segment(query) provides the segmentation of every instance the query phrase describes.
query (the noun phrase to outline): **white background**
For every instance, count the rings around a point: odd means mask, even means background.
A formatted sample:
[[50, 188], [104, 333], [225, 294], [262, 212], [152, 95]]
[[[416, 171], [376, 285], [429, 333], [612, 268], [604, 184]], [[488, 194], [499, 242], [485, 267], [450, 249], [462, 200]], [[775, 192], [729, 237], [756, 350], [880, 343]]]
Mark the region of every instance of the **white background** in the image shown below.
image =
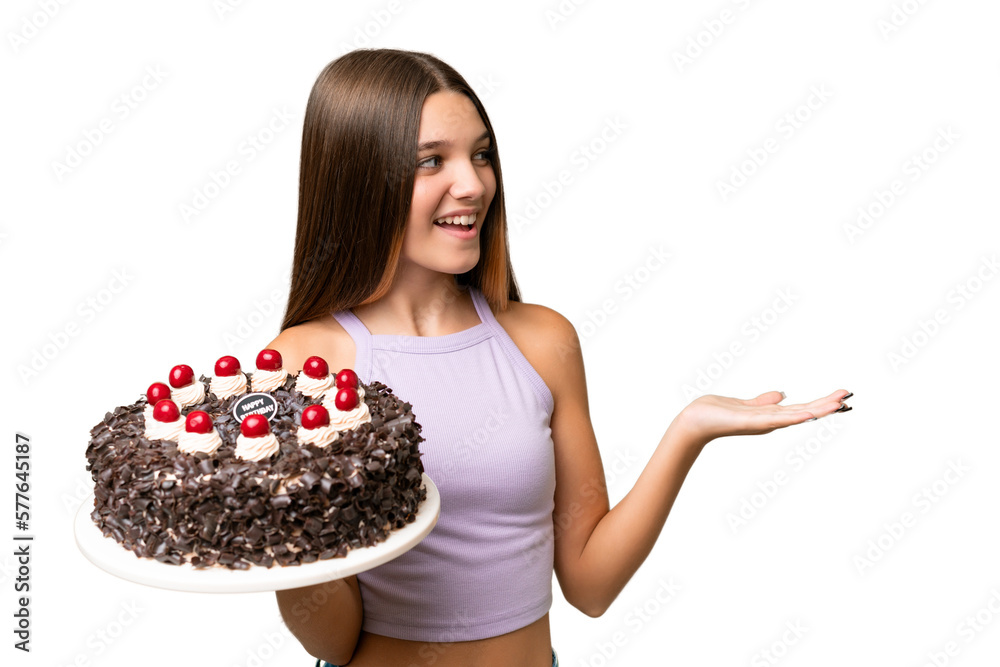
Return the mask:
[[[495, 128], [505, 179], [512, 251], [523, 300], [552, 307], [573, 321], [583, 341], [591, 410], [614, 504], [628, 492], [670, 421], [699, 392], [748, 398], [775, 388], [800, 403], [842, 388], [855, 392], [849, 413], [762, 436], [712, 442], [694, 465], [653, 553], [605, 615], [591, 620], [557, 596], [549, 618], [562, 665], [925, 665], [935, 653], [939, 664], [988, 665], [1000, 654], [997, 410], [998, 330], [997, 230], [998, 4], [982, 0], [959, 2], [624, 2], [297, 2], [17, 2], [5, 2], [2, 20], [3, 186], [0, 244], [4, 306], [5, 523], [0, 527], [5, 655], [31, 665], [309, 665], [312, 661], [283, 628], [272, 594], [207, 595], [163, 591], [122, 581], [92, 566], [75, 548], [71, 519], [92, 487], [84, 455], [90, 429], [108, 409], [131, 402], [177, 362], [208, 374], [216, 357], [233, 352], [247, 364], [278, 331], [292, 257], [302, 119], [309, 89], [325, 64], [357, 45], [429, 51], [457, 68], [481, 95]], [[32, 437], [31, 655], [13, 650], [13, 441], [17, 430]], [[180, 213], [231, 159], [241, 171], [188, 221]], [[58, 169], [72, 151], [86, 154], [69, 172]], [[250, 158], [248, 137], [267, 140]], [[875, 212], [858, 226], [859, 207]]]

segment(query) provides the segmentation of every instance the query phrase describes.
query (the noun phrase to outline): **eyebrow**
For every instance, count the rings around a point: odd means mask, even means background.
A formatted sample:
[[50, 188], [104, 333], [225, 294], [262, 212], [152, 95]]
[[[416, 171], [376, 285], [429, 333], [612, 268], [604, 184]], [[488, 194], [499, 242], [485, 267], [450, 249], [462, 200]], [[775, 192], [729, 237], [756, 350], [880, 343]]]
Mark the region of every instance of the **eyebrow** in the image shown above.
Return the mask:
[[[451, 146], [451, 142], [447, 140], [438, 140], [434, 141], [430, 141], [422, 143], [418, 145], [418, 152], [426, 150], [431, 150], [440, 147], [446, 147]], [[475, 139], [474, 143], [476, 143], [490, 137], [490, 132], [487, 130]]]

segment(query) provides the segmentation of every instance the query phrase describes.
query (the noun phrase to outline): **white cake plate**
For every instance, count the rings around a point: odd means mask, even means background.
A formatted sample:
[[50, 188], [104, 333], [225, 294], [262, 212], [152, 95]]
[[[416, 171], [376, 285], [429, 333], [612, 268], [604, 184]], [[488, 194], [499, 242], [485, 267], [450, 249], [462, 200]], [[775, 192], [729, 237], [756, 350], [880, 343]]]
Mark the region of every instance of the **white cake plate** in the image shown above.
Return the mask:
[[387, 539], [371, 547], [351, 549], [346, 556], [286, 567], [276, 564], [269, 568], [253, 565], [245, 570], [232, 570], [225, 567], [195, 568], [189, 564], [177, 565], [162, 563], [153, 559], [139, 557], [110, 537], [105, 537], [90, 516], [94, 507], [93, 496], [84, 502], [76, 514], [75, 534], [78, 547], [90, 561], [105, 571], [132, 582], [170, 590], [206, 593], [245, 593], [274, 591], [313, 585], [361, 573], [394, 559], [413, 547], [429, 534], [436, 524], [440, 513], [440, 497], [436, 487], [427, 475], [423, 474], [423, 484], [427, 491], [426, 498], [421, 504], [413, 522], [388, 534]]

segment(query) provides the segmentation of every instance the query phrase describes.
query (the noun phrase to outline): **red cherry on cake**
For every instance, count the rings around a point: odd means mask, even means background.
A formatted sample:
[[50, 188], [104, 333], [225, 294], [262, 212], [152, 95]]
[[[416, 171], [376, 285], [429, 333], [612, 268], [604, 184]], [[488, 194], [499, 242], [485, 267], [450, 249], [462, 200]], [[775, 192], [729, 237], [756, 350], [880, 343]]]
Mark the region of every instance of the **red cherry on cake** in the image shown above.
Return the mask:
[[194, 374], [193, 370], [189, 365], [181, 364], [172, 368], [169, 375], [169, 382], [171, 387], [175, 388], [181, 388], [192, 384], [194, 380]]
[[149, 387], [146, 394], [148, 405], [155, 406], [158, 401], [166, 398], [170, 398], [171, 394], [170, 388], [165, 383], [159, 382], [154, 382]]
[[176, 421], [180, 416], [180, 411], [176, 404], [172, 399], [162, 399], [154, 405], [153, 414], [154, 419], [161, 422], [170, 423]]
[[282, 369], [282, 358], [278, 351], [271, 349], [263, 349], [257, 356], [256, 361], [256, 365], [259, 370], [276, 371]]
[[267, 418], [258, 414], [251, 414], [244, 418], [241, 424], [240, 430], [242, 435], [246, 437], [259, 437], [266, 436], [270, 431], [270, 426]]
[[213, 428], [213, 422], [210, 416], [207, 412], [197, 410], [189, 413], [186, 418], [185, 430], [190, 433], [206, 434], [211, 432]]
[[240, 363], [236, 357], [227, 355], [219, 358], [215, 365], [215, 375], [218, 377], [229, 377], [237, 375], [241, 370]]
[[323, 405], [312, 405], [304, 409], [301, 416], [302, 427], [310, 430], [321, 427], [330, 425], [330, 418], [328, 410]]
[[342, 369], [337, 375], [335, 379], [336, 385], [339, 388], [349, 388], [358, 389], [358, 378], [355, 372], [351, 369]]
[[350, 411], [357, 407], [359, 403], [359, 398], [356, 390], [349, 387], [342, 387], [337, 391], [334, 402], [336, 407], [340, 410], [345, 411]]
[[329, 374], [329, 368], [328, 364], [322, 357], [316, 356], [311, 356], [304, 362], [303, 369], [303, 373], [309, 377], [315, 379], [325, 379]]

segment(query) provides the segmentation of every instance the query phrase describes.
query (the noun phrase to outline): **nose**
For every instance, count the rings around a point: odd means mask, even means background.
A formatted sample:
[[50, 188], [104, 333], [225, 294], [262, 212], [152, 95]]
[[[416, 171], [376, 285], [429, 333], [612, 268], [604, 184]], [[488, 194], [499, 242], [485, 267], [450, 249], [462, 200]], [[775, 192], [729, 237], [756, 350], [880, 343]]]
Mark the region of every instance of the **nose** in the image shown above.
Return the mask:
[[450, 192], [455, 199], [477, 199], [482, 197], [487, 189], [484, 180], [487, 176], [470, 161], [459, 161], [454, 164], [454, 176]]

